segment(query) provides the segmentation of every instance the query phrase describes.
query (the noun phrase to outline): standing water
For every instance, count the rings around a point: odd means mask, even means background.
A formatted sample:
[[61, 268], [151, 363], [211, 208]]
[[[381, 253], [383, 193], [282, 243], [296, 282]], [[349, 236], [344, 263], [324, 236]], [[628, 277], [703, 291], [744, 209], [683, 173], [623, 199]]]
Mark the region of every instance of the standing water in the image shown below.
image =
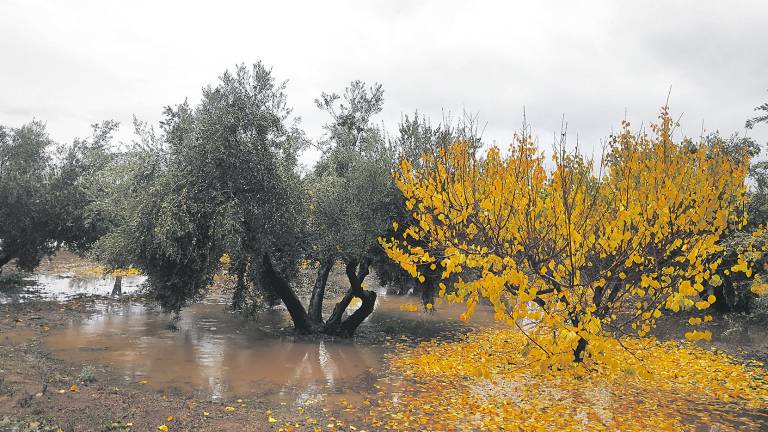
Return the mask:
[[[115, 283], [115, 277], [107, 276], [101, 278], [68, 276], [44, 274], [36, 274], [24, 279], [24, 284], [12, 290], [5, 290], [0, 293], [0, 303], [22, 302], [32, 300], [42, 300], [65, 301], [81, 295], [96, 295], [109, 296]], [[146, 276], [131, 276], [122, 278], [122, 294], [130, 294], [136, 292], [145, 280]]]
[[[449, 333], [469, 328], [457, 318], [463, 309], [457, 305], [447, 305], [432, 313], [403, 312], [399, 307], [408, 301], [417, 302], [415, 298], [382, 296], [378, 298], [376, 311], [359, 330], [360, 337], [351, 339], [294, 336], [285, 310], [278, 309], [266, 310], [249, 320], [228, 311], [226, 305], [213, 301], [193, 305], [183, 310], [178, 320], [170, 327], [170, 315], [133, 303], [101, 303], [99, 311], [92, 318], [50, 335], [44, 341], [55, 357], [82, 364], [107, 364], [121, 372], [126, 381], [143, 382], [159, 390], [178, 390], [199, 394], [214, 400], [235, 396], [256, 395], [281, 401], [302, 403], [317, 395], [342, 394], [347, 397], [360, 391], [369, 390], [383, 364], [386, 348], [382, 342], [390, 342], [403, 334], [421, 337]], [[492, 321], [492, 315], [488, 310], [478, 310], [472, 321]]]

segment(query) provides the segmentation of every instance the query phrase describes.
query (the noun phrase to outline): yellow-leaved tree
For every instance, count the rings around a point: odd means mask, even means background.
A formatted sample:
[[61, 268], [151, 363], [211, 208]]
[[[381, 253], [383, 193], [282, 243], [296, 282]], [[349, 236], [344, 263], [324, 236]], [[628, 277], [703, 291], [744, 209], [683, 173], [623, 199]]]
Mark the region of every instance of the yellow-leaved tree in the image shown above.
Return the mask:
[[[425, 276], [439, 275], [440, 298], [467, 303], [466, 320], [482, 297], [491, 301], [497, 318], [519, 328], [526, 335], [531, 355], [551, 364], [565, 364], [589, 358], [611, 362], [606, 342], [627, 335], [646, 336], [666, 310], [690, 309], [696, 312], [690, 323], [709, 321], [704, 311], [716, 300], [707, 293], [707, 283], [719, 265], [720, 237], [729, 229], [744, 224], [745, 179], [749, 158], [734, 155], [715, 145], [672, 141], [673, 122], [665, 106], [658, 122], [649, 133], [631, 131], [626, 121], [620, 134], [612, 137], [599, 164], [565, 148], [562, 142], [553, 155], [554, 168], [545, 168], [545, 157], [526, 130], [516, 136], [507, 152], [494, 146], [482, 157], [466, 143], [458, 142], [426, 156], [418, 169], [404, 161], [394, 178], [414, 219], [412, 225], [399, 228], [397, 237], [379, 239], [390, 258], [423, 283]], [[685, 334], [689, 339], [709, 339], [709, 332], [692, 331]]]

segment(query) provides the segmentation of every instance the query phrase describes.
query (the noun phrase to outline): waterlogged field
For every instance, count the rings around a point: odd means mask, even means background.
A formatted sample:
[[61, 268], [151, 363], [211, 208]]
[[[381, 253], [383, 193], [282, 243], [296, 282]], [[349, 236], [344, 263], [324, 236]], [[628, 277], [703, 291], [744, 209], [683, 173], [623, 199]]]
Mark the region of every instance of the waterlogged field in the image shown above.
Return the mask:
[[[613, 355], [609, 363], [538, 367], [529, 352], [534, 349], [522, 333], [495, 322], [490, 308], [482, 303], [466, 323], [459, 319], [464, 306], [441, 303], [424, 312], [417, 297], [388, 295], [380, 287], [376, 309], [353, 340], [292, 334], [290, 318], [282, 307], [267, 308], [248, 320], [228, 310], [225, 296], [211, 295], [203, 302], [184, 309], [177, 319], [134, 296], [133, 300], [107, 299], [112, 282], [100, 276], [52, 272], [34, 275], [25, 295], [7, 297], [0, 323], [0, 367], [3, 379], [0, 394], [0, 430], [141, 430], [237, 430], [332, 431], [425, 430], [444, 431], [519, 430], [623, 430], [760, 431], [768, 427], [768, 385], [763, 365], [757, 359], [766, 349], [765, 333], [753, 328], [734, 337], [719, 337], [723, 323], [712, 322], [714, 341], [703, 346], [687, 342], [630, 339], [611, 347]], [[682, 338], [682, 328], [665, 328], [665, 338]], [[134, 290], [124, 279], [124, 292]], [[100, 297], [83, 297], [74, 294], [96, 294]], [[734, 347], [749, 348], [739, 355]]]

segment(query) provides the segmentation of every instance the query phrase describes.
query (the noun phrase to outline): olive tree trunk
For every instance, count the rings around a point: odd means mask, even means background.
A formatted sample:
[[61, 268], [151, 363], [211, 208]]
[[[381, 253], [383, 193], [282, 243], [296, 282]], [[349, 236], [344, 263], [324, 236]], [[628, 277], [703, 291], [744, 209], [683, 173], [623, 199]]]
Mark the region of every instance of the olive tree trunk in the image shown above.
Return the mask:
[[3, 267], [7, 264], [12, 260], [12, 256], [10, 255], [0, 255], [0, 274], [2, 274], [3, 268]]
[[327, 281], [330, 272], [333, 267], [334, 261], [332, 258], [326, 258], [320, 262], [312, 292], [312, 294], [309, 305], [309, 318], [314, 324], [319, 325], [323, 324], [322, 309]]
[[306, 310], [286, 279], [281, 275], [277, 271], [274, 267], [270, 256], [266, 253], [263, 257], [263, 270], [266, 281], [272, 288], [277, 296], [283, 303], [286, 307], [294, 324], [294, 327], [297, 332], [303, 334], [308, 334], [313, 332], [313, 328]]
[[236, 278], [236, 282], [234, 292], [232, 298], [232, 306], [233, 310], [242, 310], [245, 304], [246, 286], [245, 278], [246, 266], [245, 261], [239, 262], [235, 268]]
[[[350, 283], [350, 288], [342, 299], [335, 306], [331, 315], [323, 329], [323, 333], [344, 337], [351, 337], [359, 326], [373, 311], [376, 299], [376, 293], [372, 291], [364, 290], [362, 284], [365, 278], [369, 273], [369, 263], [366, 259], [359, 262], [351, 261], [346, 264], [346, 273]], [[343, 315], [353, 298], [359, 297], [362, 302], [361, 306], [351, 315], [342, 321]]]
[[118, 297], [122, 295], [122, 276], [116, 276], [111, 294], [111, 296], [118, 296]]
[[[328, 277], [334, 263], [332, 258], [322, 260], [315, 281], [308, 313], [286, 278], [275, 269], [270, 256], [266, 253], [263, 258], [263, 274], [264, 280], [286, 307], [293, 322], [295, 330], [300, 334], [323, 333], [334, 336], [351, 337], [362, 322], [373, 312], [377, 293], [362, 289], [362, 284], [365, 278], [369, 273], [370, 262], [366, 259], [361, 261], [351, 261], [346, 263], [346, 273], [350, 283], [350, 287], [346, 294], [335, 306], [328, 320], [323, 325], [322, 312], [322, 305]], [[360, 298], [362, 302], [361, 306], [344, 320], [344, 313], [354, 297]]]

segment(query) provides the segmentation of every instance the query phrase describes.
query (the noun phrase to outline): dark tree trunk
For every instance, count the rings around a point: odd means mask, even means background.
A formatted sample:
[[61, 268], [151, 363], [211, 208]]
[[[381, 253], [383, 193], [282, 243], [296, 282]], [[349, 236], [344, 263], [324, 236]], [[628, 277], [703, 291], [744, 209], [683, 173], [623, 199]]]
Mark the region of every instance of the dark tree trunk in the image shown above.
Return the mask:
[[233, 310], [242, 310], [245, 305], [245, 293], [246, 289], [245, 276], [246, 267], [244, 263], [239, 263], [236, 268], [236, 282], [234, 291], [232, 299], [232, 306]]
[[3, 268], [5, 265], [9, 263], [12, 259], [13, 258], [9, 255], [0, 255], [0, 274], [2, 274]]
[[322, 331], [329, 334], [337, 334], [341, 326], [343, 314], [351, 302], [354, 297], [354, 295], [351, 288], [341, 300], [335, 305], [331, 315], [326, 322]]
[[422, 305], [426, 308], [429, 303], [434, 307], [436, 294], [436, 285], [434, 282], [434, 278], [428, 275], [426, 282], [423, 286], [421, 294]]
[[118, 297], [122, 295], [122, 276], [116, 276], [111, 294], [111, 296], [118, 296]]
[[[578, 341], [577, 345], [573, 353], [575, 363], [579, 363], [583, 362], [585, 349], [587, 348], [588, 342], [584, 337], [580, 337]], [[571, 324], [575, 327], [579, 327], [580, 316], [571, 313], [570, 318]]]
[[304, 334], [308, 334], [312, 332], [313, 328], [310, 322], [309, 317], [304, 307], [286, 279], [279, 274], [274, 268], [273, 264], [269, 255], [265, 254], [263, 258], [263, 269], [266, 282], [269, 284], [273, 291], [280, 299], [286, 307], [291, 317], [297, 332]]
[[712, 293], [716, 299], [714, 306], [715, 310], [720, 313], [729, 313], [734, 312], [749, 313], [751, 298], [752, 293], [749, 290], [746, 285], [749, 284], [749, 279], [743, 276], [733, 274], [727, 277], [722, 277], [723, 281], [719, 286], [713, 288]]
[[[341, 301], [336, 304], [331, 316], [326, 323], [323, 329], [324, 333], [345, 337], [351, 337], [354, 333], [359, 325], [371, 314], [375, 306], [376, 294], [375, 292], [362, 289], [362, 284], [369, 271], [370, 264], [367, 260], [363, 260], [359, 264], [355, 261], [348, 262], [346, 266], [346, 273], [350, 283], [350, 288]], [[342, 321], [343, 314], [354, 297], [360, 298], [362, 302], [361, 306], [350, 316], [346, 319]], [[355, 267], [359, 268], [355, 272]]]
[[318, 325], [322, 324], [322, 309], [326, 286], [328, 277], [334, 263], [334, 259], [326, 258], [320, 262], [309, 305], [309, 318], [314, 324]]
[[582, 337], [582, 338], [579, 339], [576, 349], [574, 351], [574, 362], [579, 363], [583, 362], [584, 358], [583, 359], [584, 353], [584, 352], [588, 344], [588, 341]]
[[373, 312], [377, 296], [374, 291], [365, 290], [361, 290], [358, 296], [361, 298], [362, 302], [361, 306], [350, 316], [342, 322], [339, 335], [345, 337], [351, 337], [362, 322]]

